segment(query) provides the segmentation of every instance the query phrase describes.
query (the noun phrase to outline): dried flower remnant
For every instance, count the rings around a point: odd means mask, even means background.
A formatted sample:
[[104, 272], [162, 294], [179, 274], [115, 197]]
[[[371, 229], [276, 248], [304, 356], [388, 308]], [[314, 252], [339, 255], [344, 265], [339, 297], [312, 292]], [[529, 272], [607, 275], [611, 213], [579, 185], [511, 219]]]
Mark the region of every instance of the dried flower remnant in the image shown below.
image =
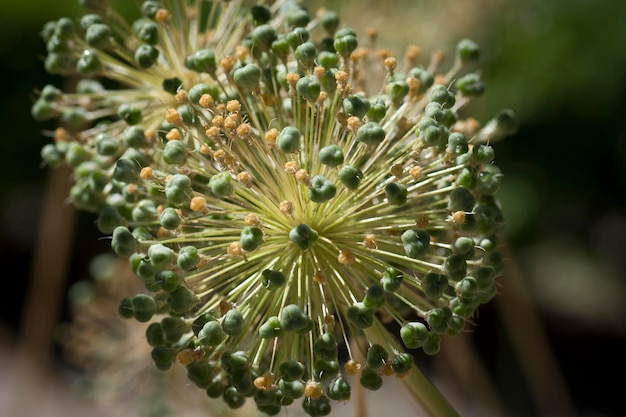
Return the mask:
[[[297, 399], [310, 416], [328, 415], [333, 402], [350, 399], [349, 375], [357, 374], [363, 387], [376, 391], [390, 374], [401, 377], [412, 370], [413, 358], [407, 351], [420, 348], [429, 355], [438, 352], [441, 335], [455, 335], [469, 326], [477, 308], [495, 295], [504, 264], [497, 245], [504, 220], [495, 195], [501, 173], [493, 163], [494, 152], [478, 124], [459, 119], [458, 109], [485, 90], [479, 76], [464, 69], [479, 58], [479, 47], [471, 40], [460, 41], [449, 72], [441, 73], [442, 54], [420, 67], [413, 45], [406, 67], [388, 51], [359, 45], [355, 31], [341, 26], [337, 14], [325, 9], [314, 14], [291, 0], [248, 6], [242, 1], [189, 2], [148, 0], [141, 4], [142, 17], [128, 25], [110, 9], [90, 11], [77, 23], [65, 18], [46, 25], [43, 32], [49, 50], [46, 67], [52, 73], [85, 75], [73, 94], [46, 85], [32, 110], [36, 120], [58, 117], [67, 130], [41, 152], [49, 165], [65, 163], [74, 169], [71, 201], [79, 208], [98, 213], [98, 228], [110, 236], [114, 252], [128, 261], [148, 292], [125, 298], [118, 309], [124, 317], [155, 323], [146, 334], [156, 367], [186, 366], [190, 380], [212, 397], [220, 397], [234, 409], [251, 397], [262, 412], [273, 415]], [[391, 320], [402, 329], [392, 338], [385, 323]], [[106, 88], [97, 79], [117, 82], [120, 89]]]

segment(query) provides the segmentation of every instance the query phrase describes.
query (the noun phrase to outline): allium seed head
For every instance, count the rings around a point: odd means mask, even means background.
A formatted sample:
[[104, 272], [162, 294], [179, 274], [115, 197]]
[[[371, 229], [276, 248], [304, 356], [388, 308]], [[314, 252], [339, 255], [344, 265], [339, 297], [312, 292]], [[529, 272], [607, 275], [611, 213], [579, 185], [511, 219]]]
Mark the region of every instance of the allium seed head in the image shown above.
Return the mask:
[[[52, 74], [83, 74], [93, 77], [68, 94], [46, 86], [32, 109], [36, 119], [58, 118], [79, 133], [62, 135], [41, 154], [53, 166], [63, 160], [75, 170], [70, 198], [78, 208], [97, 213], [116, 254], [128, 259], [149, 293], [123, 303], [119, 311], [142, 322], [175, 319], [164, 338], [153, 338], [152, 358], [159, 369], [186, 365], [191, 381], [236, 409], [250, 396], [266, 414], [276, 414], [285, 402], [301, 398], [303, 409], [312, 416], [330, 413], [331, 401], [348, 400], [351, 390], [345, 375], [360, 374], [359, 381], [366, 389], [377, 390], [389, 375], [403, 376], [412, 369], [412, 357], [403, 351], [418, 348], [431, 355], [439, 350], [440, 336], [457, 334], [468, 326], [477, 308], [495, 295], [504, 263], [493, 242], [505, 223], [495, 194], [500, 177], [491, 145], [459, 116], [458, 110], [485, 89], [477, 75], [456, 77], [463, 64], [478, 59], [477, 45], [464, 39], [452, 69], [444, 74], [439, 68], [445, 56], [435, 52], [430, 63], [418, 64], [419, 48], [410, 45], [402, 61], [388, 50], [359, 47], [356, 32], [341, 25], [333, 13], [317, 18], [294, 1], [282, 0], [249, 8], [240, 0], [212, 2], [152, 0], [142, 2], [142, 18], [128, 24], [111, 9], [66, 31], [67, 20], [54, 23], [63, 36], [53, 42], [49, 32], [44, 37], [49, 46], [46, 67]], [[500, 117], [500, 130], [490, 124], [490, 136], [511, 130], [512, 117]], [[401, 327], [399, 334], [389, 334], [389, 320]], [[107, 80], [107, 89], [95, 79]]]

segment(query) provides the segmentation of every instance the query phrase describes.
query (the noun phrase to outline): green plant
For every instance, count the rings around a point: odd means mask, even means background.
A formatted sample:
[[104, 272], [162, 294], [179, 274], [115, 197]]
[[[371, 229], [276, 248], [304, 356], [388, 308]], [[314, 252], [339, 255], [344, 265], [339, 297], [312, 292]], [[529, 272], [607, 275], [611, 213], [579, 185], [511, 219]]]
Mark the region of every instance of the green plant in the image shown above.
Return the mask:
[[324, 9], [314, 14], [292, 0], [250, 5], [243, 1], [145, 1], [130, 21], [99, 2], [85, 1], [86, 13], [76, 22], [66, 17], [46, 24], [42, 33], [48, 49], [45, 65], [48, 72], [79, 79], [72, 93], [45, 85], [31, 111], [38, 121], [60, 119], [53, 141], [42, 148], [42, 158], [50, 167], [66, 164], [74, 170], [69, 198], [78, 209], [96, 213], [98, 230], [111, 237], [111, 247], [118, 256], [126, 259], [146, 290], [120, 300], [120, 316], [148, 323], [146, 337], [155, 366], [162, 370], [184, 365], [189, 379], [210, 397], [221, 397], [231, 408], [239, 408], [250, 397], [262, 412], [273, 415], [297, 399], [311, 416], [328, 415], [334, 402], [350, 399], [352, 376], [367, 390], [379, 390], [385, 378], [397, 377], [411, 387], [428, 415], [454, 415], [454, 411], [413, 364], [412, 350], [419, 349], [431, 356], [438, 352], [442, 335], [455, 335], [470, 326], [477, 308], [494, 297], [504, 265], [497, 243], [504, 221], [495, 193], [500, 177], [490, 142], [509, 132], [513, 114], [504, 110], [482, 128], [475, 119], [459, 117], [459, 110], [485, 89], [474, 67], [480, 56], [479, 45], [468, 39], [459, 41], [452, 67], [443, 72], [440, 53], [420, 65], [419, 47], [409, 46], [402, 63], [388, 51], [374, 47], [375, 33], [362, 45], [353, 29], [342, 27], [338, 14]]

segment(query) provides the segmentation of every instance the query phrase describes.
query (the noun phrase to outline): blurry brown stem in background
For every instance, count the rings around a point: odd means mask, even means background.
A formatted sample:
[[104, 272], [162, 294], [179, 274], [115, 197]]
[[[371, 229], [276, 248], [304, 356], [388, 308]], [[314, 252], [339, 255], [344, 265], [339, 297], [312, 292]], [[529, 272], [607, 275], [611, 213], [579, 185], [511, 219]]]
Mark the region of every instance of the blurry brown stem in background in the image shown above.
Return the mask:
[[[69, 178], [71, 173], [67, 166], [48, 171], [48, 178], [45, 190], [39, 222], [39, 234], [36, 238], [29, 282], [21, 316], [20, 331], [16, 346], [16, 361], [14, 369], [16, 380], [12, 387], [14, 391], [8, 415], [26, 417], [42, 414], [36, 411], [36, 406], [42, 405], [38, 400], [43, 389], [43, 385], [50, 376], [53, 347], [53, 334], [62, 304], [63, 297], [74, 232], [76, 213], [75, 209], [65, 201], [70, 185]], [[30, 397], [33, 401], [23, 401]]]
[[501, 251], [504, 257], [508, 261], [501, 291], [495, 298], [495, 304], [510, 339], [519, 359], [522, 371], [526, 376], [529, 388], [535, 399], [539, 414], [543, 416], [575, 416], [574, 408], [556, 358], [552, 350], [544, 328], [537, 313], [533, 307], [532, 301], [525, 284], [522, 273], [509, 248], [505, 246]]

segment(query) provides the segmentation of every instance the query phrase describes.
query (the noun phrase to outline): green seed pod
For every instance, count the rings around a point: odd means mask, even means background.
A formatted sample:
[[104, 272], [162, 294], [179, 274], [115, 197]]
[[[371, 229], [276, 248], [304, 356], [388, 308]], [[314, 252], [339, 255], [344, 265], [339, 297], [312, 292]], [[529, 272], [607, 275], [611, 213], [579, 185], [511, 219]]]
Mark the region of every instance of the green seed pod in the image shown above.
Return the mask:
[[239, 393], [235, 387], [231, 386], [226, 388], [223, 392], [223, 396], [222, 397], [227, 406], [233, 409], [237, 409], [241, 407], [245, 404], [246, 399], [245, 395]]
[[122, 138], [123, 141], [126, 146], [134, 148], [141, 148], [147, 144], [144, 128], [138, 125], [132, 125], [127, 128], [124, 132]]
[[381, 377], [376, 370], [367, 367], [362, 370], [361, 375], [359, 381], [363, 387], [369, 390], [376, 391], [382, 387], [383, 382]]
[[76, 69], [78, 73], [84, 75], [89, 76], [97, 74], [102, 71], [102, 64], [100, 59], [98, 55], [95, 51], [87, 49], [86, 51], [85, 49], [76, 63]]
[[179, 251], [177, 259], [177, 265], [182, 269], [186, 271], [190, 270], [196, 266], [200, 260], [200, 256], [196, 247], [190, 245], [182, 247]]
[[111, 246], [115, 253], [119, 256], [123, 258], [127, 258], [137, 251], [138, 243], [134, 236], [127, 227], [121, 226], [117, 226], [113, 232], [112, 237]]
[[463, 133], [459, 132], [452, 132], [448, 137], [446, 151], [453, 154], [457, 155], [461, 155], [467, 153], [469, 149], [467, 139]]
[[361, 118], [366, 115], [370, 108], [370, 102], [368, 98], [362, 95], [358, 94], [353, 94], [343, 99], [342, 104], [344, 110], [347, 114]]
[[261, 25], [267, 23], [271, 18], [271, 11], [267, 5], [255, 5], [250, 8], [251, 17], [252, 21], [255, 26]]
[[178, 314], [183, 314], [196, 304], [196, 299], [195, 294], [189, 289], [183, 285], [181, 285], [169, 294], [168, 293], [167, 302], [169, 307], [172, 312]]
[[[452, 315], [452, 311], [447, 307], [441, 307], [439, 308], [435, 308], [429, 311], [426, 316], [426, 321], [433, 332], [440, 334], [444, 334], [448, 329], [447, 322]], [[427, 340], [425, 343], [429, 342]]]
[[79, 129], [84, 128], [89, 119], [87, 114], [87, 110], [82, 107], [75, 107], [70, 106], [64, 107], [61, 111], [61, 123], [65, 123], [69, 128], [74, 129]]
[[208, 397], [215, 399], [220, 398], [223, 394], [225, 387], [222, 381], [220, 375], [215, 376], [207, 386], [205, 391]]
[[144, 294], [138, 294], [132, 297], [131, 302], [134, 314], [135, 319], [140, 322], [148, 322], [152, 317], [156, 313], [157, 307], [156, 301], [151, 296]]
[[177, 350], [173, 349], [163, 346], [155, 346], [151, 352], [151, 356], [156, 366], [160, 370], [166, 370], [170, 368], [175, 358]]
[[182, 319], [173, 317], [164, 317], [161, 321], [161, 325], [165, 339], [169, 343], [174, 343], [178, 342], [186, 331], [186, 327], [185, 323]]
[[475, 199], [471, 192], [467, 188], [463, 187], [459, 187], [451, 191], [447, 208], [452, 212], [461, 211], [470, 212], [473, 210], [475, 203]]
[[365, 307], [371, 309], [375, 309], [383, 306], [385, 302], [385, 291], [382, 286], [375, 284], [369, 287], [363, 299], [363, 303]]
[[263, 324], [259, 328], [259, 336], [264, 339], [268, 339], [280, 336], [282, 333], [282, 326], [280, 321], [277, 316], [272, 316]]
[[439, 333], [429, 332], [427, 340], [422, 347], [423, 352], [428, 355], [432, 356], [438, 353], [440, 349], [440, 343], [441, 339]]
[[159, 216], [160, 225], [164, 228], [168, 230], [174, 230], [181, 224], [181, 220], [175, 208], [170, 207], [166, 207]]
[[181, 282], [181, 279], [179, 275], [173, 271], [169, 270], [160, 270], [155, 273], [154, 280], [160, 287], [163, 290], [167, 292], [171, 292], [178, 288]]
[[251, 89], [258, 87], [261, 75], [261, 69], [255, 64], [248, 64], [238, 68], [233, 71], [233, 78], [236, 84], [242, 88]]
[[148, 252], [148, 256], [152, 265], [157, 268], [162, 268], [171, 265], [174, 259], [175, 255], [174, 251], [170, 248], [162, 244], [154, 244], [149, 247]]
[[303, 27], [301, 28], [305, 28], [310, 21], [310, 17], [308, 11], [304, 7], [297, 3], [289, 3], [289, 8], [286, 12], [286, 19], [289, 28]]
[[369, 327], [373, 324], [374, 320], [374, 310], [367, 308], [362, 302], [358, 302], [348, 307], [346, 312], [348, 320], [353, 324], [360, 329], [364, 329]]
[[316, 358], [325, 360], [330, 361], [337, 360], [338, 354], [338, 345], [334, 337], [331, 333], [325, 333], [320, 335], [314, 344], [313, 349]]
[[249, 370], [249, 360], [248, 356], [245, 352], [241, 351], [229, 352], [231, 351], [227, 351], [222, 354], [221, 361], [221, 367], [229, 376], [250, 371]]
[[196, 72], [203, 73], [214, 74], [217, 68], [216, 58], [214, 52], [210, 49], [201, 49], [189, 55], [185, 59], [185, 67], [191, 70]]
[[288, 397], [293, 399], [297, 399], [303, 396], [305, 391], [306, 386], [302, 381], [298, 380], [294, 380], [288, 381], [290, 380], [281, 379], [278, 384], [282, 394]]
[[136, 50], [134, 56], [135, 61], [141, 69], [147, 69], [155, 64], [161, 52], [155, 47], [151, 45], [147, 44], [141, 44]]
[[166, 164], [173, 165], [184, 165], [187, 161], [187, 152], [186, 147], [182, 141], [178, 140], [169, 140], [165, 145], [163, 152], [163, 160]]
[[276, 392], [268, 390], [262, 389], [258, 389], [254, 391], [253, 398], [257, 408], [272, 405], [276, 402]]
[[332, 408], [329, 402], [328, 398], [323, 395], [315, 399], [311, 398], [305, 398], [302, 405], [303, 409], [309, 416], [314, 417], [321, 417], [326, 416], [330, 414]]
[[448, 280], [445, 275], [432, 272], [430, 272], [424, 276], [421, 281], [422, 290], [426, 296], [430, 300], [436, 300], [440, 298], [448, 287]]
[[133, 221], [140, 223], [153, 221], [156, 216], [156, 207], [154, 201], [148, 199], [144, 199], [139, 201], [135, 207], [132, 210], [131, 214]]
[[403, 325], [400, 331], [400, 335], [403, 342], [407, 349], [416, 349], [422, 346], [426, 341], [428, 337], [428, 329], [423, 323], [419, 322], [408, 322]]
[[326, 69], [337, 68], [339, 64], [339, 60], [337, 55], [335, 52], [323, 51], [319, 51], [317, 55], [317, 59], [320, 65]]
[[379, 122], [385, 117], [387, 109], [387, 105], [383, 99], [379, 98], [370, 98], [370, 107], [366, 115], [369, 121], [374, 122]]
[[422, 120], [426, 119], [426, 118], [435, 120], [436, 122], [440, 122], [443, 115], [443, 106], [439, 103], [435, 102], [431, 102], [426, 105], [424, 112], [424, 117]]
[[142, 15], [151, 19], [153, 19], [154, 18], [158, 10], [162, 8], [162, 7], [159, 1], [155, 0], [146, 0], [142, 3], [141, 8]]
[[102, 48], [106, 47], [109, 43], [111, 38], [112, 33], [111, 29], [108, 25], [101, 23], [93, 23], [87, 27], [85, 35], [85, 40], [88, 45], [98, 48]]
[[311, 76], [301, 77], [296, 83], [296, 90], [299, 95], [304, 99], [310, 101], [316, 101], [318, 98], [321, 91], [321, 85], [319, 80], [316, 76], [312, 75]]
[[209, 346], [214, 347], [218, 345], [226, 338], [226, 334], [220, 325], [217, 321], [208, 321], [203, 327], [198, 334], [198, 339], [200, 343], [204, 346]]
[[311, 68], [315, 64], [315, 60], [317, 56], [317, 49], [315, 45], [311, 42], [304, 42], [296, 47], [294, 52], [297, 60], [299, 64], [306, 68]]
[[474, 73], [470, 73], [463, 76], [456, 81], [455, 85], [458, 90], [463, 96], [470, 97], [479, 97], [483, 95], [485, 90], [485, 86], [484, 82], [480, 79], [479, 75]]
[[165, 345], [165, 337], [160, 323], [153, 322], [146, 329], [145, 333], [148, 344], [153, 347]]
[[[40, 155], [45, 164], [49, 166], [54, 168], [59, 166], [63, 163], [64, 159], [64, 155], [58, 149], [54, 144], [50, 143], [43, 146], [41, 150]], [[105, 233], [109, 233], [112, 231], [104, 232]]]
[[187, 375], [188, 379], [196, 384], [200, 388], [206, 389], [210, 384], [213, 380], [215, 372], [214, 368], [209, 363], [196, 361], [192, 362], [186, 366], [187, 370]]
[[392, 359], [391, 363], [391, 367], [394, 373], [398, 375], [402, 375], [407, 373], [411, 369], [413, 365], [413, 358], [410, 354], [406, 353], [400, 353]]
[[260, 228], [251, 226], [247, 226], [242, 229], [240, 236], [240, 245], [242, 249], [249, 252], [259, 248], [257, 247], [263, 243], [263, 232]]
[[472, 150], [472, 161], [476, 164], [487, 164], [493, 161], [495, 157], [495, 153], [493, 148], [489, 145], [477, 144]]
[[222, 327], [225, 333], [229, 336], [236, 336], [240, 335], [243, 331], [246, 324], [243, 314], [239, 310], [231, 309], [225, 315], [222, 322]]
[[112, 234], [116, 227], [124, 225], [124, 219], [121, 215], [116, 208], [109, 206], [104, 206], [100, 211], [96, 223], [99, 231], [105, 234]]
[[369, 348], [366, 357], [366, 367], [373, 369], [379, 369], [385, 364], [389, 357], [389, 354], [385, 348], [378, 344], [372, 344]]
[[481, 266], [476, 268], [470, 272], [470, 276], [474, 277], [479, 289], [483, 290], [491, 287], [494, 282], [495, 274], [495, 268], [488, 266]]
[[477, 43], [470, 39], [462, 39], [457, 45], [456, 51], [458, 56], [462, 63], [466, 63], [476, 61], [480, 58], [480, 48]]
[[282, 152], [287, 153], [295, 153], [300, 148], [300, 144], [301, 136], [299, 131], [296, 127], [292, 126], [288, 126], [284, 128], [279, 134], [276, 141], [277, 145]]
[[276, 34], [274, 30], [270, 25], [266, 24], [262, 24], [255, 27], [250, 35], [252, 41], [253, 47], [259, 48], [264, 51], [269, 50], [272, 44], [276, 37]]
[[309, 32], [303, 27], [296, 27], [286, 34], [286, 39], [290, 46], [294, 51], [300, 45], [308, 41], [310, 36]]
[[274, 54], [282, 61], [284, 62], [287, 60], [290, 50], [290, 46], [286, 35], [282, 34], [278, 34], [274, 41], [272, 42], [271, 49]]
[[427, 231], [423, 230], [417, 230], [409, 229], [402, 233], [401, 238], [405, 251], [408, 256], [412, 258], [418, 258], [425, 255], [428, 251], [430, 246], [430, 236]]
[[141, 168], [137, 162], [126, 158], [120, 158], [116, 163], [112, 176], [114, 180], [124, 183], [131, 183], [135, 181], [138, 177]]
[[467, 260], [472, 259], [475, 255], [475, 243], [472, 238], [468, 237], [461, 236], [455, 240], [455, 241], [452, 245], [452, 252], [462, 257]]
[[119, 305], [118, 308], [118, 313], [122, 317], [126, 319], [129, 319], [134, 318], [134, 312], [132, 304], [132, 297], [126, 297], [121, 300]]
[[336, 167], [342, 164], [344, 160], [344, 156], [343, 151], [341, 147], [337, 145], [329, 145], [322, 148], [319, 153], [318, 156], [320, 162], [332, 168]]
[[279, 372], [283, 380], [288, 381], [293, 381], [300, 380], [303, 376], [305, 371], [305, 367], [301, 362], [294, 360], [288, 360], [279, 364]]
[[212, 314], [208, 313], [203, 313], [194, 319], [191, 326], [191, 330], [193, 331], [194, 335], [198, 336], [199, 333], [207, 322], [216, 320], [216, 319]]
[[191, 200], [192, 196], [191, 180], [186, 175], [180, 174], [175, 174], [167, 181], [165, 188], [165, 195], [170, 203], [176, 206], [181, 206], [187, 203]]
[[453, 254], [445, 258], [442, 267], [444, 272], [450, 280], [457, 281], [466, 276], [467, 268], [467, 262], [463, 257]]
[[157, 44], [159, 39], [159, 30], [158, 25], [154, 22], [146, 19], [140, 27], [136, 34], [138, 38], [141, 42], [146, 44], [153, 45]]
[[55, 75], [71, 75], [75, 70], [77, 60], [72, 56], [62, 53], [56, 53], [52, 52], [48, 54], [44, 62], [44, 67], [46, 71], [50, 74]]
[[321, 382], [326, 381], [335, 377], [339, 372], [339, 365], [337, 361], [331, 360], [329, 361], [321, 359], [317, 359], [314, 363], [313, 372], [313, 376], [316, 381]]
[[311, 178], [310, 187], [308, 190], [308, 196], [311, 201], [318, 203], [322, 203], [331, 199], [335, 196], [336, 192], [336, 186], [332, 181], [328, 180], [322, 175], [317, 175]]
[[211, 189], [212, 193], [219, 197], [224, 197], [228, 196], [232, 194], [234, 188], [231, 173], [227, 171], [223, 171], [210, 178], [209, 182], [209, 186]]
[[42, 98], [36, 100], [31, 109], [31, 116], [37, 121], [41, 122], [45, 121], [50, 120], [60, 115], [60, 113], [55, 106], [48, 101]]
[[280, 315], [280, 320], [281, 328], [289, 332], [298, 332], [303, 330], [307, 328], [310, 324], [311, 320], [308, 315], [303, 312], [300, 307], [294, 304], [291, 304], [284, 307], [283, 308]]
[[198, 83], [191, 87], [188, 93], [188, 97], [191, 102], [195, 104], [199, 104], [200, 99], [204, 94], [208, 94], [214, 99], [219, 99], [219, 90], [217, 86], [204, 83]]
[[141, 121], [142, 114], [140, 109], [134, 106], [127, 104], [123, 104], [118, 107], [118, 111], [117, 113], [119, 117], [123, 120], [129, 125], [135, 125]]
[[396, 80], [387, 84], [386, 91], [390, 98], [392, 102], [396, 104], [396, 105], [401, 103], [409, 92], [409, 87], [406, 81], [402, 80]]
[[347, 188], [351, 190], [357, 189], [360, 181], [363, 177], [362, 171], [349, 165], [344, 165], [338, 172], [338, 176], [343, 185]]
[[452, 336], [458, 335], [464, 329], [465, 325], [465, 319], [462, 317], [457, 315], [453, 315], [447, 322], [448, 328], [447, 335]]
[[360, 126], [357, 131], [356, 136], [357, 140], [370, 146], [376, 146], [384, 140], [385, 136], [385, 132], [383, 128], [377, 123], [372, 121], [373, 122], [367, 122]]
[[495, 276], [501, 275], [504, 271], [504, 260], [500, 252], [494, 251], [483, 256], [482, 261], [482, 265], [485, 266], [492, 267], [495, 272]]
[[351, 34], [340, 36], [340, 31], [335, 33], [333, 44], [334, 48], [344, 59], [349, 57], [352, 52], [357, 49], [358, 43], [357, 37]]
[[349, 401], [351, 393], [351, 388], [348, 382], [343, 376], [339, 376], [328, 385], [327, 390], [327, 395], [331, 400], [340, 401]]
[[453, 107], [456, 101], [454, 94], [449, 91], [446, 86], [441, 84], [437, 84], [432, 87], [430, 91], [430, 101], [440, 103], [445, 109]]
[[388, 201], [390, 205], [402, 205], [406, 204], [408, 192], [405, 185], [400, 183], [393, 182], [389, 183], [385, 187], [385, 193]]
[[286, 281], [286, 278], [282, 272], [275, 270], [265, 269], [261, 274], [263, 282], [263, 286], [269, 290], [279, 288], [285, 285]]
[[393, 293], [397, 291], [400, 287], [403, 279], [403, 274], [395, 268], [388, 268], [384, 272], [380, 282], [385, 292], [389, 293]]

